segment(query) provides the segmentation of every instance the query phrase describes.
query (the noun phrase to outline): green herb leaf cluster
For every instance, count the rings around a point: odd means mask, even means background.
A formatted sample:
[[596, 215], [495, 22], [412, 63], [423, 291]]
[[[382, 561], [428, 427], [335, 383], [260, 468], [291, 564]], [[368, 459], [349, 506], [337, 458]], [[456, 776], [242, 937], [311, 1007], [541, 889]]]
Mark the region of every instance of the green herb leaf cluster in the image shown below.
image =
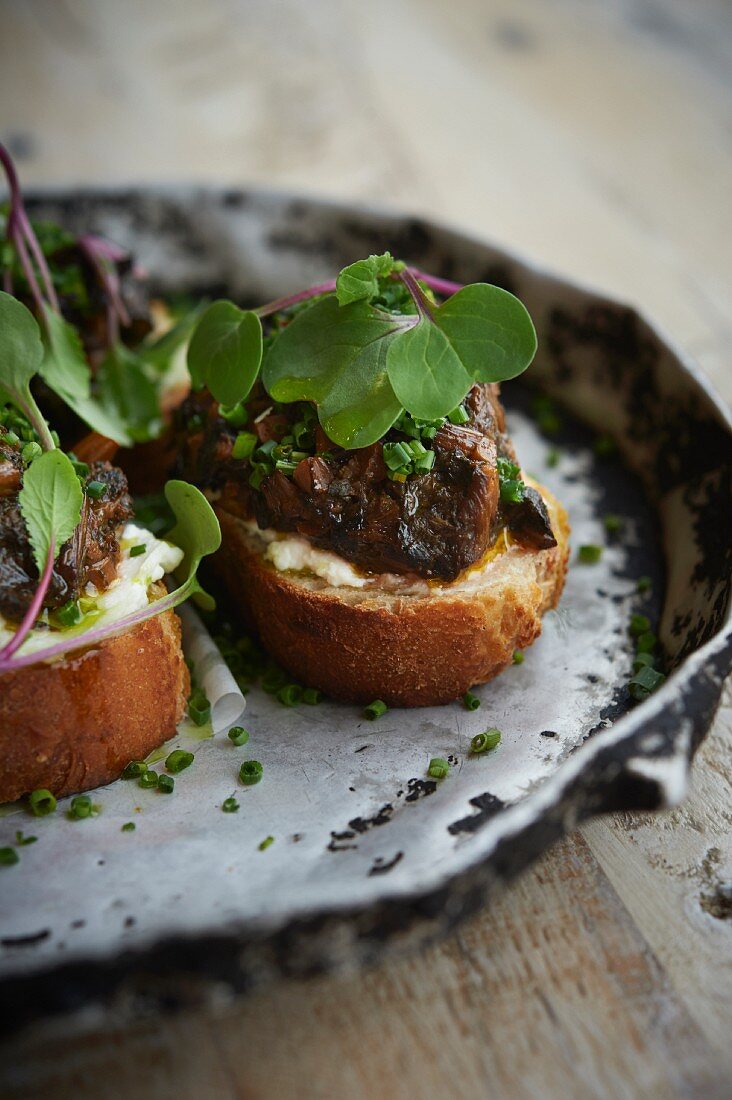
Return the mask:
[[430, 421], [445, 417], [459, 404], [475, 381], [496, 382], [516, 376], [528, 366], [536, 350], [536, 333], [523, 303], [503, 289], [486, 284], [473, 284], [455, 292], [441, 307], [434, 304], [407, 268], [398, 273], [416, 304], [417, 313], [392, 312], [372, 303], [381, 293], [379, 280], [395, 274], [394, 260], [387, 254], [351, 265], [338, 276], [335, 296], [326, 296], [291, 321], [272, 342], [263, 364], [263, 384], [272, 397], [281, 402], [308, 400], [316, 403], [321, 424], [332, 441], [346, 448], [364, 447], [378, 440], [405, 411], [416, 420]]

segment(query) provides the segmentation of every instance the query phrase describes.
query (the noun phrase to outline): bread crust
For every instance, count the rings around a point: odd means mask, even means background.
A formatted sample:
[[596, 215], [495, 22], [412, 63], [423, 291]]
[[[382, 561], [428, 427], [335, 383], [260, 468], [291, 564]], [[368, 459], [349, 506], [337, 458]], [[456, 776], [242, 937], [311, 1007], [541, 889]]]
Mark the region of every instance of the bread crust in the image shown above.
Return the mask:
[[549, 510], [558, 546], [540, 551], [513, 546], [480, 571], [473, 571], [456, 583], [415, 593], [329, 586], [311, 575], [277, 571], [263, 556], [263, 544], [240, 519], [219, 508], [217, 512], [222, 528], [222, 547], [213, 560], [248, 626], [256, 629], [269, 653], [301, 683], [319, 688], [332, 697], [356, 703], [367, 703], [378, 697], [391, 706], [411, 707], [443, 704], [462, 696], [470, 687], [490, 680], [511, 662], [514, 650], [527, 647], [541, 634], [541, 614], [556, 605], [564, 585], [569, 551], [569, 527], [566, 512], [550, 492], [537, 484]]
[[41, 663], [0, 675], [0, 802], [12, 801], [33, 790], [44, 787], [59, 796], [94, 788], [118, 778], [129, 761], [143, 758], [173, 735], [183, 714], [190, 687], [188, 671], [182, 655], [180, 621], [173, 610], [144, 621], [127, 632], [53, 663]]

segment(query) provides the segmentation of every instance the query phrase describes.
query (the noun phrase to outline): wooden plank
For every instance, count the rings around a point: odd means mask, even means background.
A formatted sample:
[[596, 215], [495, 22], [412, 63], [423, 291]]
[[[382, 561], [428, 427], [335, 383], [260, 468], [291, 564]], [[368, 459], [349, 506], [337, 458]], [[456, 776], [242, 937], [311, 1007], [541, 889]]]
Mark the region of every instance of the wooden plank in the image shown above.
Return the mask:
[[22, 1081], [17, 1073], [10, 1096], [51, 1095], [61, 1100], [79, 1095], [85, 1081], [114, 1082], [115, 1098], [138, 1097], [141, 1081], [150, 1100], [239, 1097], [410, 1098], [417, 1095], [524, 1098], [559, 1096], [581, 1100], [612, 1097], [723, 1097], [729, 1093], [716, 1071], [713, 1054], [580, 834], [555, 848], [486, 912], [451, 939], [418, 957], [391, 963], [367, 974], [321, 979], [264, 990], [215, 1019], [194, 1018], [76, 1041], [24, 1040], [15, 1052], [23, 1061]]

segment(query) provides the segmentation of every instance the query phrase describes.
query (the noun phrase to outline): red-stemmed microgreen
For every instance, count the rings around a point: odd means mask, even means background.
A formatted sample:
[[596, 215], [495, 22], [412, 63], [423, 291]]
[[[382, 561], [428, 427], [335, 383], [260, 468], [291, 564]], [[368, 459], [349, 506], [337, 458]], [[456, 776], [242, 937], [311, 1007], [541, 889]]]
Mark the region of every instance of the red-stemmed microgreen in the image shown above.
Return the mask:
[[215, 552], [220, 547], [221, 537], [218, 521], [208, 501], [193, 485], [180, 481], [169, 481], [165, 487], [166, 498], [176, 518], [176, 524], [165, 538], [182, 548], [184, 556], [179, 573], [183, 578], [178, 587], [159, 598], [151, 601], [147, 606], [121, 618], [104, 621], [86, 630], [82, 628], [67, 632], [57, 641], [51, 641], [55, 634], [49, 633], [49, 644], [25, 654], [7, 656], [5, 652], [0, 653], [0, 673], [19, 669], [43, 661], [59, 657], [119, 635], [147, 620], [173, 608], [192, 596], [205, 610], [214, 607], [213, 600], [202, 589], [196, 577], [196, 571], [202, 558]]
[[[430, 421], [444, 417], [459, 405], [474, 382], [498, 382], [523, 372], [536, 351], [536, 334], [523, 303], [500, 287], [481, 283], [465, 286], [430, 275], [384, 253], [354, 262], [333, 279], [244, 312], [230, 302], [215, 302], [205, 313], [189, 346], [188, 364], [194, 388], [206, 386], [221, 405], [235, 407], [247, 398], [261, 370], [264, 388], [274, 400], [284, 403], [307, 401], [316, 404], [321, 427], [335, 444], [349, 449], [365, 447], [379, 440], [405, 411], [414, 418]], [[265, 353], [261, 319], [283, 312], [287, 321], [270, 333]], [[408, 295], [393, 295], [393, 282], [402, 283]], [[287, 312], [308, 301], [308, 308]], [[448, 298], [440, 304], [433, 294]]]
[[0, 651], [0, 669], [13, 667], [11, 659], [14, 653], [18, 650], [33, 627], [41, 612], [43, 604], [52, 576], [54, 562], [55, 545], [52, 541], [47, 554], [46, 562], [37, 588], [26, 612], [11, 640]]

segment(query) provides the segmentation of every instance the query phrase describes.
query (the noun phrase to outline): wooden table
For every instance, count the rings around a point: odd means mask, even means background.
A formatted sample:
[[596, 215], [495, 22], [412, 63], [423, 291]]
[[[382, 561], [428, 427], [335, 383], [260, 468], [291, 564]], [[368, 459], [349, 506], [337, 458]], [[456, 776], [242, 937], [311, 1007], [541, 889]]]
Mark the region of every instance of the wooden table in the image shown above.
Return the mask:
[[[0, 30], [0, 137], [14, 147], [25, 183], [162, 181], [184, 179], [257, 183], [391, 203], [451, 221], [639, 304], [697, 359], [729, 399], [732, 277], [730, 258], [732, 12], [727, 0], [427, 0], [308, 0], [105, 1], [101, 0], [2, 0]], [[691, 795], [680, 808], [661, 815], [623, 815], [589, 824], [553, 850], [477, 919], [429, 953], [362, 974], [264, 990], [218, 1019], [185, 1018], [49, 1045], [30, 1038], [16, 1048], [25, 1095], [179, 1098], [384, 1097], [728, 1097], [732, 1092], [732, 904], [718, 887], [732, 880], [732, 712], [728, 700], [694, 765]]]

